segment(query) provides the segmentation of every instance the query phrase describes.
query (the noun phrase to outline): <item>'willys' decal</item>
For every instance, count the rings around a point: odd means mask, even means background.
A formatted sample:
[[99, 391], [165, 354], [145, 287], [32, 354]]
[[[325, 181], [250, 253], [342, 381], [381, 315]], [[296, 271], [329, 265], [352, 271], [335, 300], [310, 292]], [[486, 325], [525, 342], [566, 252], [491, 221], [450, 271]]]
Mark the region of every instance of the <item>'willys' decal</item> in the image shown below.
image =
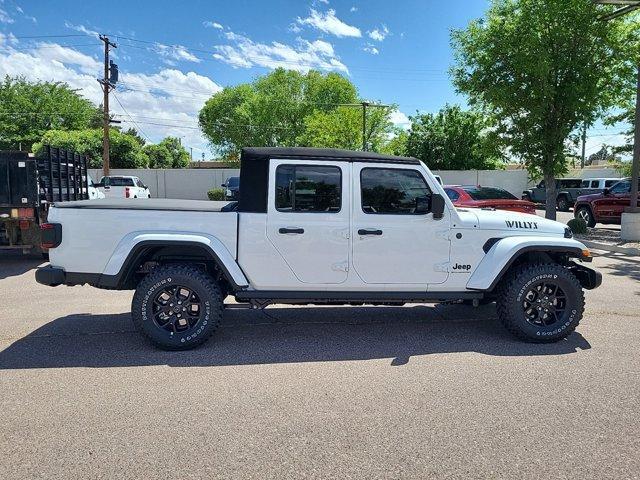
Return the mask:
[[538, 229], [538, 225], [537, 222], [527, 221], [513, 221], [505, 220], [505, 222], [508, 228], [532, 229]]

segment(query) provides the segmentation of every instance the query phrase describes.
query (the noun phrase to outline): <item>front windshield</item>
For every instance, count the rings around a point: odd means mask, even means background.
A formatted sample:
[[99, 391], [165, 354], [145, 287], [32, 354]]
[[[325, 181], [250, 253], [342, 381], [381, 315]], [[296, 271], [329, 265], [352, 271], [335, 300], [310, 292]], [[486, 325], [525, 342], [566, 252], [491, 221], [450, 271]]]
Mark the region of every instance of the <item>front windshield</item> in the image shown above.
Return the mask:
[[239, 181], [240, 181], [239, 177], [230, 177], [227, 181], [227, 186], [230, 188], [235, 188], [239, 186]]

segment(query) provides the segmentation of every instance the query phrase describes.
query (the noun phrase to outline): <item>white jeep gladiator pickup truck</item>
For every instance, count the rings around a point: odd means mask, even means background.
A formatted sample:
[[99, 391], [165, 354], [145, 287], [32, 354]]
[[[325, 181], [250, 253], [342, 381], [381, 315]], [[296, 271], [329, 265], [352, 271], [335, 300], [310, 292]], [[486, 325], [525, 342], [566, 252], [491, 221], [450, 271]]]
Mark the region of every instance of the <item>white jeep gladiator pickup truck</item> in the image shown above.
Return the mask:
[[602, 275], [582, 264], [591, 260], [590, 254], [565, 225], [536, 216], [502, 211], [455, 208], [432, 173], [418, 159], [349, 151], [300, 148], [244, 148], [241, 157], [241, 191], [238, 203], [153, 199], [143, 203], [114, 199], [58, 203], [49, 211], [49, 223], [43, 226], [43, 238], [50, 251], [50, 265], [37, 270], [36, 281], [49, 286], [87, 284], [106, 289], [135, 289], [131, 314], [136, 327], [156, 345], [166, 349], [189, 349], [204, 342], [220, 324], [226, 296], [258, 309], [273, 303], [400, 305], [406, 303], [453, 301], [496, 301], [499, 318], [510, 332], [525, 341], [550, 342], [562, 339], [576, 328], [584, 312], [584, 290], [599, 287]]

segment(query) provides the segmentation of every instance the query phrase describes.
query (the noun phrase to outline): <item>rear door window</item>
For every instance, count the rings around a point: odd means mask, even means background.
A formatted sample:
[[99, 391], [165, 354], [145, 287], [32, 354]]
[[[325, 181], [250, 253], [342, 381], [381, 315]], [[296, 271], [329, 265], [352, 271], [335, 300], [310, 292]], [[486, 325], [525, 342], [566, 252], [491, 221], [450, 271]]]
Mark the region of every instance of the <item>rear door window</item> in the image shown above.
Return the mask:
[[562, 179], [561, 181], [560, 179], [560, 184], [561, 188], [580, 188], [581, 184], [581, 180], [579, 179]]

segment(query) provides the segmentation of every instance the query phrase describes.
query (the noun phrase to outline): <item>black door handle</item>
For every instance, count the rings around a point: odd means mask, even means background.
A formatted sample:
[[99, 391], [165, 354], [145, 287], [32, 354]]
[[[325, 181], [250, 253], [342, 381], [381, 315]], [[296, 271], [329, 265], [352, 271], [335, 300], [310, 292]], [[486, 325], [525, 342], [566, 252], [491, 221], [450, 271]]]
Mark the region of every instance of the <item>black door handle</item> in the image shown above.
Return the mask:
[[377, 235], [379, 236], [383, 234], [382, 230], [376, 229], [359, 229], [358, 232], [359, 235]]
[[302, 234], [304, 233], [304, 229], [302, 228], [280, 228], [279, 231], [280, 234]]

